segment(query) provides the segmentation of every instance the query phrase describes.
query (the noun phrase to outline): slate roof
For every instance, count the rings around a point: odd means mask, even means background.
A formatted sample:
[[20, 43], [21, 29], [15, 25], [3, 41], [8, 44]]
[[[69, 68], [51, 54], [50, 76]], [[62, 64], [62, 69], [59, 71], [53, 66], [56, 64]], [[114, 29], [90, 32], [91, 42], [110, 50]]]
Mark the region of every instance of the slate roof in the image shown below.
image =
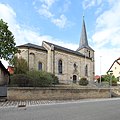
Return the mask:
[[22, 47], [33, 48], [45, 51], [47, 51], [43, 46], [39, 46], [34, 44], [29, 43], [22, 45], [16, 47]]
[[4, 66], [0, 60], [0, 66], [9, 76], [10, 74], [6, 68]]
[[[55, 50], [59, 50], [62, 51], [72, 54], [83, 57], [84, 57], [86, 56], [81, 53], [77, 51], [72, 50], [61, 46], [55, 45], [55, 44], [44, 41], [42, 41], [48, 44], [49, 46], [53, 45]], [[35, 44], [28, 43], [23, 45], [22, 45], [16, 47], [22, 47], [33, 48], [45, 51], [47, 52], [47, 50], [42, 46], [35, 45]], [[85, 57], [88, 58], [90, 57]]]
[[83, 48], [87, 48], [88, 49], [94, 51], [88, 44], [87, 35], [85, 23], [84, 18], [83, 16], [83, 21], [81, 34], [79, 48], [76, 50], [78, 51]]
[[[79, 56], [84, 57], [86, 56], [81, 53], [77, 51], [72, 50], [67, 48], [56, 45], [55, 44], [44, 41], [42, 42], [44, 42], [51, 46], [52, 45], [53, 45], [55, 50], [59, 50], [62, 51], [73, 54]], [[88, 57], [87, 56], [87, 58], [88, 58]]]

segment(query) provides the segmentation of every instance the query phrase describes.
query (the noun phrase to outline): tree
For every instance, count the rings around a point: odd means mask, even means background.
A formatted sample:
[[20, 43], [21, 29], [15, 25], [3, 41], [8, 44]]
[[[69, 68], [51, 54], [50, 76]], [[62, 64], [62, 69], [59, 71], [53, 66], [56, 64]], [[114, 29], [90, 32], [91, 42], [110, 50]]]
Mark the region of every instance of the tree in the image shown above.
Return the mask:
[[17, 74], [27, 74], [25, 73], [29, 70], [28, 69], [27, 61], [21, 57], [19, 58], [17, 58], [16, 56], [12, 59], [12, 63], [11, 63], [14, 67], [14, 73]]
[[112, 85], [117, 85], [117, 77], [116, 79], [114, 75], [110, 75], [108, 74], [104, 76], [104, 81], [108, 82], [110, 85], [110, 80], [112, 80]]
[[15, 47], [16, 43], [15, 42], [14, 36], [10, 30], [8, 28], [7, 22], [6, 24], [1, 18], [0, 20], [0, 59], [4, 58], [2, 59], [10, 61], [13, 57], [18, 51], [17, 47]]

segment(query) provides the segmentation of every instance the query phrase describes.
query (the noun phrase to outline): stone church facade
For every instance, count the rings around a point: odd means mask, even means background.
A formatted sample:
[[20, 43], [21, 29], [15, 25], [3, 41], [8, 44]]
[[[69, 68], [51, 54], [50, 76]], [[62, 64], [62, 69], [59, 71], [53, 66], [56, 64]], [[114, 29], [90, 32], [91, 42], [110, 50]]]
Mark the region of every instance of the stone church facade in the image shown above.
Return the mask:
[[21, 52], [22, 53], [18, 54], [18, 57], [22, 57], [22, 58], [26, 59], [26, 60], [28, 64], [29, 70], [41, 70], [49, 72], [54, 74], [57, 76], [58, 76], [60, 82], [63, 83], [72, 83], [70, 82], [76, 83], [78, 82], [80, 78], [85, 77], [89, 80], [93, 80], [95, 71], [94, 68], [94, 51], [88, 44], [87, 35], [86, 31], [85, 22], [83, 18], [83, 22], [81, 35], [79, 47], [76, 51], [71, 50], [64, 47], [62, 47], [58, 45], [44, 41], [42, 42], [42, 46], [40, 46], [33, 44], [30, 43], [18, 46], [18, 47]]

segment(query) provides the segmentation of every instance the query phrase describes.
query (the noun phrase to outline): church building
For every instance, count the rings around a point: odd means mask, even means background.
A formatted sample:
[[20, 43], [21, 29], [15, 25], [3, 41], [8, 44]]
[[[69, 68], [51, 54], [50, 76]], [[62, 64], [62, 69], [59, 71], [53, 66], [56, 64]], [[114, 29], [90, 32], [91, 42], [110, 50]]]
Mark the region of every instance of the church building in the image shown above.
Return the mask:
[[86, 28], [84, 18], [83, 21], [81, 34], [79, 48], [77, 49], [76, 47], [76, 51], [60, 46], [55, 44], [44, 41], [42, 42], [42, 46], [40, 46], [33, 44], [30, 43], [18, 46], [18, 48], [21, 52], [22, 53], [18, 54], [18, 57], [22, 57], [22, 58], [26, 59], [26, 60], [28, 64], [29, 70], [41, 70], [49, 72], [54, 74], [58, 77], [60, 82], [63, 83], [77, 83], [80, 79], [81, 78], [85, 77], [86, 78], [89, 80], [93, 80], [94, 78], [95, 71], [94, 66], [94, 50], [90, 47], [88, 43], [87, 36]]

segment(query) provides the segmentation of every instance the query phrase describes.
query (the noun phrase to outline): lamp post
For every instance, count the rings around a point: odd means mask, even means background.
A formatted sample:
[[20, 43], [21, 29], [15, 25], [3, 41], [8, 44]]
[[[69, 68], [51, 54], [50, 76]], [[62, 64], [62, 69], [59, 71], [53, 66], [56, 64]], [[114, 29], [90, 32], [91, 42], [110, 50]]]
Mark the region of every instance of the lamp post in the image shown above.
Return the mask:
[[100, 56], [100, 87], [101, 85], [101, 57], [103, 56]]
[[110, 90], [110, 99], [112, 97], [112, 93], [111, 89], [112, 85], [112, 77], [113, 71], [111, 70], [110, 72], [109, 70], [110, 76], [109, 86]]

